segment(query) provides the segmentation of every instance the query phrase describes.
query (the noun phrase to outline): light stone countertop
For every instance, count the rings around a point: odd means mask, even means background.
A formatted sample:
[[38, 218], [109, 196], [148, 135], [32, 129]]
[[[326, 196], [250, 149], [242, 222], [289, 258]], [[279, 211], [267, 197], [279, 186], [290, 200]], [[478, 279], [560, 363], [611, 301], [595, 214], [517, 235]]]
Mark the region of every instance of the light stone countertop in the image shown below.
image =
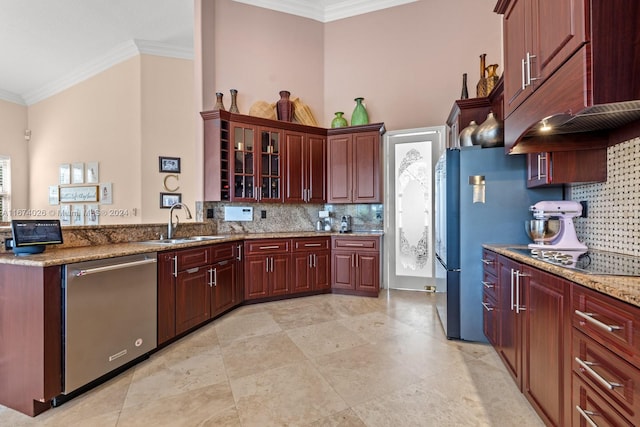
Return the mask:
[[[573, 269], [556, 265], [530, 257], [510, 249], [517, 248], [515, 245], [498, 245], [486, 244], [482, 247], [497, 253], [508, 257], [517, 261], [540, 269], [547, 272], [561, 277], [589, 288], [636, 306], [640, 307], [640, 277], [633, 276], [598, 275], [586, 273]], [[519, 248], [526, 248], [525, 245]]]
[[350, 237], [381, 236], [385, 233], [381, 231], [356, 231], [352, 233], [324, 232], [301, 232], [283, 232], [265, 233], [233, 234], [225, 235], [225, 237], [212, 240], [193, 241], [167, 244], [144, 242], [146, 243], [136, 242], [110, 244], [58, 249], [54, 247], [47, 248], [42, 254], [32, 254], [24, 256], [17, 256], [10, 252], [0, 253], [0, 265], [4, 264], [40, 267], [45, 267], [106, 258], [152, 252], [157, 252], [216, 244], [226, 242], [257, 239], [280, 238], [290, 238], [336, 236]]

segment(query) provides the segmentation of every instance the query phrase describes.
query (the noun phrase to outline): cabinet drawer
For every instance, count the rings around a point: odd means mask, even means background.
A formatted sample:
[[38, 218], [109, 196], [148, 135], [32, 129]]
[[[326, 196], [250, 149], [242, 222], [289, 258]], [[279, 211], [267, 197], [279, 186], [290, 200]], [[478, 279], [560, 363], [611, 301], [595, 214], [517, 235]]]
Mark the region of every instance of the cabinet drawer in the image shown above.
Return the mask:
[[229, 259], [235, 258], [235, 253], [236, 243], [222, 243], [218, 244], [212, 246], [211, 248], [212, 258], [211, 256], [212, 262], [217, 262]]
[[493, 346], [497, 346], [498, 328], [498, 313], [496, 300], [489, 295], [486, 291], [483, 294], [483, 299], [482, 303], [483, 307], [483, 331], [488, 340]]
[[591, 290], [579, 285], [574, 285], [572, 301], [572, 322], [573, 326], [606, 347], [610, 349], [636, 366], [640, 368], [640, 309], [610, 297]]
[[289, 252], [291, 244], [291, 239], [263, 239], [261, 240], [251, 240], [245, 241], [245, 249], [246, 255], [257, 254], [267, 254]]
[[497, 300], [497, 287], [498, 281], [495, 275], [489, 273], [485, 270], [483, 274], [483, 282], [482, 280], [483, 292], [494, 300]]
[[[571, 406], [572, 414], [572, 426], [587, 426], [591, 425], [604, 426], [627, 426], [631, 427], [635, 424], [626, 419], [611, 406], [607, 400], [606, 400], [584, 382], [578, 375], [574, 374], [573, 379], [572, 404]], [[592, 424], [587, 421], [587, 417], [591, 420]]]
[[177, 252], [177, 267], [178, 271], [183, 271], [195, 267], [202, 266], [206, 265], [210, 263], [210, 255], [208, 247], [200, 247], [198, 248], [181, 250]]
[[330, 249], [329, 237], [319, 237], [317, 238], [299, 238], [293, 240], [293, 247], [294, 251], [313, 251], [326, 250]]
[[494, 252], [484, 249], [482, 255], [482, 260], [484, 271], [493, 275], [497, 277], [497, 259], [498, 255]]
[[640, 420], [640, 370], [632, 366], [616, 355], [578, 331], [574, 331], [572, 357], [573, 371], [594, 389], [611, 400], [614, 407], [637, 425]]
[[379, 243], [380, 239], [377, 237], [333, 237], [333, 249], [343, 249], [362, 250], [379, 251]]

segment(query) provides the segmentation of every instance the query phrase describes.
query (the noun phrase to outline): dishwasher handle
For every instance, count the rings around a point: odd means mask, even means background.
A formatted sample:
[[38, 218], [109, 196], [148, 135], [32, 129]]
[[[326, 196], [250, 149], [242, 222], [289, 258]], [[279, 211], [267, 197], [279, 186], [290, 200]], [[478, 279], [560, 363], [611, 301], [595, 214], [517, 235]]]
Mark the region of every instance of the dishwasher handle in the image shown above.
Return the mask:
[[154, 258], [155, 259], [147, 259], [138, 261], [134, 261], [125, 263], [114, 264], [106, 266], [79, 270], [74, 272], [73, 275], [77, 277], [80, 277], [92, 274], [121, 269], [127, 268], [134, 267], [147, 264], [155, 263], [158, 261]]

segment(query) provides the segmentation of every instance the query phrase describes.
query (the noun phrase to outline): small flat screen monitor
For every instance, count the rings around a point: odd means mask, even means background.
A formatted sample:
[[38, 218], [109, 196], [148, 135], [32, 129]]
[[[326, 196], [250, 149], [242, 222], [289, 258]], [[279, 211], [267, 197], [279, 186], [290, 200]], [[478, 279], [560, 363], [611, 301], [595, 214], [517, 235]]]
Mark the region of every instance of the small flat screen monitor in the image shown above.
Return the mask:
[[15, 254], [22, 254], [39, 253], [44, 251], [45, 245], [58, 244], [63, 243], [61, 227], [59, 220], [49, 220], [41, 219], [39, 220], [11, 220], [11, 226], [13, 237], [13, 249]]

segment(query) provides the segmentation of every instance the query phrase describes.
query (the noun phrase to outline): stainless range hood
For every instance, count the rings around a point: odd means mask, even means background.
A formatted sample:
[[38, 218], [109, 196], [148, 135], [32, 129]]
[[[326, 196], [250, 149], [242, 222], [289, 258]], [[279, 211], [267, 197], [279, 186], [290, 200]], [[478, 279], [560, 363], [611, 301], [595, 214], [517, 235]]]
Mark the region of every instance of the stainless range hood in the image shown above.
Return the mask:
[[574, 115], [568, 114], [559, 114], [542, 119], [538, 124], [534, 126], [526, 133], [525, 138], [528, 137], [540, 136], [541, 134], [550, 135], [570, 134], [577, 133], [611, 129], [617, 128], [638, 120], [640, 120], [640, 100], [631, 101], [597, 105], [586, 108], [582, 111]]

